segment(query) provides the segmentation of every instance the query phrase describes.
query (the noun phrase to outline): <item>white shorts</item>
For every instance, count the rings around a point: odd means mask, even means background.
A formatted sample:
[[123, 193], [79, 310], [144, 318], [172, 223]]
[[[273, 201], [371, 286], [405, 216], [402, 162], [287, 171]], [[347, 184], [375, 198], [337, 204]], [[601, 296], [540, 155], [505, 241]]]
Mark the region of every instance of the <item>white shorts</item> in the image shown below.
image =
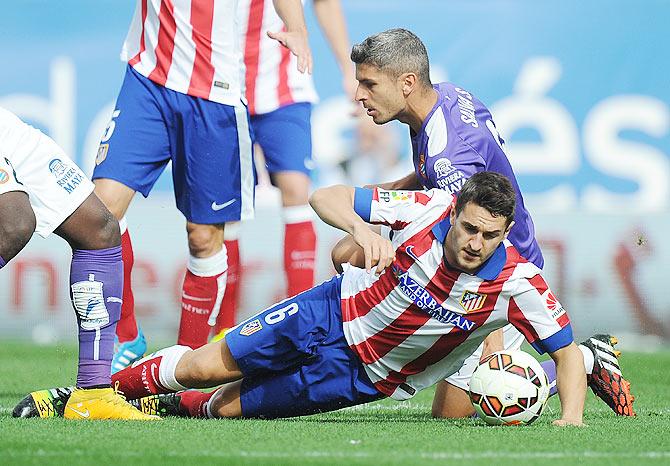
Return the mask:
[[[483, 349], [483, 342], [472, 355], [466, 358], [461, 368], [455, 373], [446, 379], [448, 383], [465, 390], [469, 390], [469, 385], [470, 379], [474, 371], [478, 367]], [[503, 346], [505, 350], [519, 350], [525, 339], [525, 338], [513, 325], [509, 324], [503, 327]]]
[[0, 107], [0, 195], [12, 191], [22, 191], [27, 193], [36, 218], [37, 225], [35, 232], [45, 238], [66, 220], [86, 199], [93, 191], [94, 185], [81, 170], [63, 151], [53, 140], [38, 130], [23, 122], [11, 112]]

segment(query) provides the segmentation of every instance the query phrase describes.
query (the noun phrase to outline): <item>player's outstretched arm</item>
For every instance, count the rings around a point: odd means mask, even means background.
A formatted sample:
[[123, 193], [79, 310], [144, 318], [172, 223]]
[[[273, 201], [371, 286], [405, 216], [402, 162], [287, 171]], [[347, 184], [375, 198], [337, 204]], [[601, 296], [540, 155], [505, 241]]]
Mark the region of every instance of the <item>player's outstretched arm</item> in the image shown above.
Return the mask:
[[320, 26], [334, 55], [342, 74], [343, 80], [343, 87], [349, 98], [354, 101], [357, 83], [355, 79], [355, 72], [350, 57], [351, 46], [348, 35], [345, 19], [340, 0], [313, 0], [314, 10], [315, 15]]
[[307, 72], [311, 74], [312, 70], [312, 58], [307, 36], [307, 31], [305, 23], [302, 4], [300, 0], [273, 0], [274, 6], [277, 13], [285, 25], [286, 31], [268, 31], [267, 33], [270, 38], [278, 41], [292, 52], [297, 58], [297, 68], [302, 73]]
[[562, 411], [561, 419], [554, 421], [554, 425], [563, 426], [569, 425], [576, 426], [582, 426], [584, 425], [582, 420], [586, 388], [586, 376], [584, 368], [583, 355], [577, 346], [574, 342], [569, 345], [549, 354], [556, 363], [558, 392], [561, 403]]
[[354, 211], [354, 188], [342, 185], [336, 185], [316, 190], [310, 198], [310, 204], [320, 218], [326, 223], [350, 234], [354, 240], [362, 249], [364, 253], [365, 270], [369, 271], [376, 266], [376, 272], [380, 273], [391, 264], [395, 255], [391, 242], [371, 230], [363, 219]]

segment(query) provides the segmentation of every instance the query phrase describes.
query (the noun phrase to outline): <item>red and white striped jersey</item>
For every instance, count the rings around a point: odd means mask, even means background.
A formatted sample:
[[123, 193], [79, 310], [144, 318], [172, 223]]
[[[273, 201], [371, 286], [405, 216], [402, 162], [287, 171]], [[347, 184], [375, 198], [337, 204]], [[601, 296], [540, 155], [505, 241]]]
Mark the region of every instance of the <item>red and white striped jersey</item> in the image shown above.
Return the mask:
[[239, 0], [138, 0], [130, 27], [120, 57], [141, 74], [156, 83], [178, 92], [229, 105], [239, 105], [242, 98], [243, 60], [236, 14]]
[[267, 36], [267, 31], [278, 32], [285, 27], [275, 10], [272, 0], [239, 0], [239, 21], [242, 37], [241, 41], [244, 52], [244, 62], [246, 67], [245, 92], [251, 115], [268, 113], [286, 105], [299, 102], [308, 102], [315, 103], [318, 99], [311, 76], [307, 73], [300, 73], [297, 69], [297, 59], [287, 48]]
[[367, 222], [391, 226], [393, 233], [392, 242], [396, 251], [394, 263], [379, 276], [351, 266], [346, 269], [343, 277], [341, 294], [344, 333], [348, 343], [364, 364], [367, 373], [379, 391], [397, 400], [409, 399], [417, 392], [455, 373], [491, 331], [512, 323], [540, 353], [556, 351], [573, 341], [568, 315], [550, 291], [538, 267], [523, 258], [506, 239], [476, 274], [464, 273], [447, 265], [443, 250], [443, 243], [450, 226], [448, 217], [453, 196], [440, 188], [427, 191], [387, 191], [379, 189], [369, 190], [357, 188], [355, 198], [355, 211]]

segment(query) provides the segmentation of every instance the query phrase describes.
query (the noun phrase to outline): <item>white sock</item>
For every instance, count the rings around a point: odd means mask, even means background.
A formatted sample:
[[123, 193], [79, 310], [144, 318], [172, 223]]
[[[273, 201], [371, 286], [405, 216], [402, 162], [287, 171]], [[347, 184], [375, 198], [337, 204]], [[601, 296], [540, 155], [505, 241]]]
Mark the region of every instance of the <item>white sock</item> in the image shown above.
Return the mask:
[[304, 205], [285, 207], [283, 207], [282, 212], [282, 216], [285, 224], [301, 223], [311, 221], [314, 217], [314, 212], [308, 204]]
[[175, 345], [170, 347], [159, 350], [152, 356], [162, 356], [162, 358], [159, 369], [159, 379], [160, 383], [164, 388], [175, 391], [185, 390], [187, 388], [178, 382], [175, 375], [176, 367], [179, 361], [186, 352], [192, 351], [192, 349], [186, 346], [179, 345]]
[[123, 235], [127, 230], [127, 221], [126, 216], [124, 216], [117, 222], [119, 222], [120, 234]]
[[224, 241], [230, 241], [239, 239], [240, 232], [241, 226], [241, 222], [231, 222], [225, 224], [224, 235]]
[[226, 271], [227, 269], [227, 250], [224, 244], [221, 250], [210, 257], [202, 258], [198, 258], [190, 255], [187, 267], [194, 275], [204, 277], [210, 277], [218, 275]]
[[594, 362], [594, 354], [589, 348], [581, 344], [577, 346], [582, 352], [584, 357], [584, 361], [585, 369], [587, 374], [591, 374], [593, 370]]
[[224, 242], [221, 250], [212, 256], [205, 258], [197, 258], [190, 255], [187, 267], [190, 272], [199, 277], [210, 277], [217, 276], [217, 293], [213, 307], [208, 320], [208, 324], [213, 327], [216, 323], [217, 319], [225, 292], [227, 276], [227, 250]]
[[220, 397], [224, 388], [225, 387], [219, 387], [221, 388], [217, 389], [215, 394], [206, 402], [205, 407], [205, 416], [209, 419], [218, 418], [218, 414], [214, 413], [212, 410], [212, 405], [216, 399], [217, 400]]

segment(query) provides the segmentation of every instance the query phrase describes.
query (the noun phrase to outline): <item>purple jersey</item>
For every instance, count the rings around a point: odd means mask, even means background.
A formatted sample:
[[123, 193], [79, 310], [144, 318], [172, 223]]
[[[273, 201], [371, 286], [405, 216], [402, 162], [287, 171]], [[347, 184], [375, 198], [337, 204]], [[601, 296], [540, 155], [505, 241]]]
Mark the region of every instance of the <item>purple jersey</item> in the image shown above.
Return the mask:
[[510, 232], [509, 239], [523, 256], [541, 269], [544, 262], [540, 248], [535, 238], [534, 225], [529, 213], [525, 207], [517, 181], [503, 148], [504, 143], [497, 130], [488, 109], [468, 92], [453, 85], [445, 82], [433, 86], [438, 93], [438, 101], [425, 119], [420, 133], [411, 135], [414, 165], [417, 177], [426, 189], [440, 188], [457, 195], [467, 179], [476, 172], [485, 171], [492, 171], [500, 173], [508, 177], [516, 192], [516, 201], [515, 224]]

